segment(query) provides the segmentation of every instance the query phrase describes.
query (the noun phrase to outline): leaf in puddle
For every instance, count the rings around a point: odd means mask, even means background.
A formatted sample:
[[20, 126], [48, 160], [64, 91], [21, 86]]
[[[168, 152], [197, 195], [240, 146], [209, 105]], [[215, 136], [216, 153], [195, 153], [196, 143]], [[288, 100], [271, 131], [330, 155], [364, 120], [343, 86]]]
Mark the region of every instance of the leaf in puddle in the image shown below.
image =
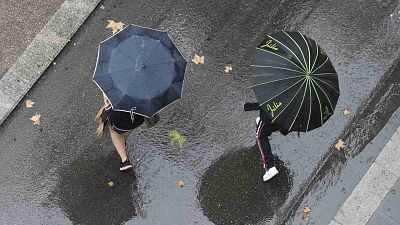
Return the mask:
[[224, 72], [227, 73], [233, 72], [231, 71], [233, 70], [231, 66], [225, 66]]
[[178, 182], [178, 186], [181, 188], [183, 188], [185, 184], [183, 180], [179, 180]]
[[108, 24], [106, 28], [108, 28], [112, 29], [113, 35], [119, 31], [123, 29], [123, 27], [125, 24], [121, 22], [116, 22], [113, 20], [107, 20], [108, 22]]
[[32, 108], [34, 103], [36, 103], [29, 99], [25, 101], [25, 104], [27, 108]]
[[36, 112], [36, 114], [29, 119], [32, 120], [34, 125], [40, 125], [40, 121], [41, 115]]
[[182, 148], [186, 141], [184, 137], [176, 130], [174, 130], [169, 132], [169, 135], [171, 139], [171, 144], [178, 144], [180, 148]]
[[194, 62], [196, 64], [204, 64], [204, 56], [200, 56], [196, 54], [195, 54], [193, 58], [192, 57], [192, 62]]
[[340, 139], [339, 139], [337, 143], [335, 144], [335, 148], [338, 150], [340, 150], [345, 147], [345, 142]]

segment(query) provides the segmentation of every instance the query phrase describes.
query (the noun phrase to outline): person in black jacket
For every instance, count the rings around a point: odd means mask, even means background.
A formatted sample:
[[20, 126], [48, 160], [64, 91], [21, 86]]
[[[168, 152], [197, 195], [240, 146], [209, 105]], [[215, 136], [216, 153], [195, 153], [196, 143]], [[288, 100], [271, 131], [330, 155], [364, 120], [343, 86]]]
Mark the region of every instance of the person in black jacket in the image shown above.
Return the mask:
[[265, 171], [266, 171], [263, 177], [263, 180], [266, 181], [278, 174], [278, 171], [275, 166], [270, 144], [268, 137], [274, 132], [279, 130], [282, 134], [286, 135], [288, 133], [286, 130], [279, 128], [276, 124], [272, 123], [271, 119], [265, 109], [260, 106], [258, 102], [252, 103], [246, 102], [244, 105], [244, 110], [249, 111], [260, 110], [260, 116], [256, 119], [257, 131], [257, 141]]

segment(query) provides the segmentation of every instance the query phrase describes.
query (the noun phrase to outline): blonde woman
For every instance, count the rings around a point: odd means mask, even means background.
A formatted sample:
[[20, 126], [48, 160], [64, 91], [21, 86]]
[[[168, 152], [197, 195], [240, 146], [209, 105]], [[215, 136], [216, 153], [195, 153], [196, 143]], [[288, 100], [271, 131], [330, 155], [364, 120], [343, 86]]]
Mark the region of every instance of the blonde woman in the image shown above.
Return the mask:
[[108, 125], [109, 129], [111, 138], [116, 150], [121, 158], [120, 170], [123, 171], [128, 170], [133, 168], [133, 166], [129, 160], [127, 155], [126, 148], [126, 141], [132, 130], [136, 128], [141, 125], [144, 121], [144, 117], [137, 114], [132, 114], [132, 115], [128, 112], [117, 111], [113, 110], [111, 105], [107, 97], [103, 93], [104, 102], [104, 106], [101, 108], [96, 117], [96, 121], [99, 123], [99, 126], [96, 133], [99, 138], [103, 135]]

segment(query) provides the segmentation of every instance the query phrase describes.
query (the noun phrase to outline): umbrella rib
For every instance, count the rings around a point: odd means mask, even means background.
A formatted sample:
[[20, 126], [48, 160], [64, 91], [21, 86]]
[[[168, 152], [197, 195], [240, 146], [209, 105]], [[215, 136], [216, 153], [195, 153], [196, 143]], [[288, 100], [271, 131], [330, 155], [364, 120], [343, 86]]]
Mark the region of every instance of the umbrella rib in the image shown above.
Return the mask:
[[310, 85], [307, 87], [309, 87], [310, 103], [310, 108], [308, 121], [306, 129], [306, 132], [308, 132], [309, 125], [311, 117], [312, 109], [312, 100], [311, 95], [312, 97], [311, 93], [312, 94], [311, 90], [311, 82], [309, 82]]
[[324, 94], [328, 101], [332, 110], [333, 112], [334, 110], [333, 106], [328, 96], [321, 86], [315, 81], [312, 79], [311, 78], [312, 82], [314, 82]]
[[267, 84], [276, 82], [285, 80], [301, 77], [305, 77], [302, 75], [298, 76], [296, 76], [283, 78], [275, 80], [270, 81], [257, 84], [252, 86], [252, 87], [256, 87], [258, 86]]
[[296, 71], [298, 70], [293, 70], [288, 68], [280, 67], [269, 66], [263, 65], [250, 65], [251, 67], [264, 68], [269, 68], [280, 69], [290, 71], [299, 73], [304, 74], [304, 72]]
[[311, 64], [311, 57], [310, 59], [311, 55], [310, 56], [311, 52], [311, 51], [307, 41], [306, 40], [303, 34], [301, 32], [300, 34], [305, 42], [307, 46], [308, 50], [308, 54], [309, 58], [308, 59], [308, 67], [309, 71], [307, 72], [311, 72], [311, 67], [310, 62]]
[[336, 73], [322, 73], [318, 74], [312, 74], [312, 76], [316, 75], [317, 76], [332, 75], [336, 75]]
[[303, 80], [304, 80], [302, 84], [299, 88], [296, 93], [293, 97], [289, 102], [281, 111], [272, 121], [273, 122], [281, 115], [292, 102], [298, 94], [306, 81], [306, 80], [304, 77]]
[[310, 81], [308, 79], [306, 85], [305, 90], [303, 96], [302, 101], [300, 105], [299, 109], [290, 127], [289, 128], [289, 132], [297, 119], [299, 113], [303, 104], [306, 92], [307, 92], [307, 88]]
[[[291, 88], [296, 85], [301, 81], [302, 81], [302, 79], [298, 81], [286, 89], [276, 95], [268, 100], [263, 102], [263, 103], [259, 104], [261, 105], [265, 104], [267, 102], [268, 102], [273, 99], [282, 94]], [[304, 77], [303, 79], [305, 79]]]
[[325, 61], [323, 62], [325, 63], [323, 63], [316, 69], [311, 72], [312, 74], [320, 68], [328, 61], [329, 57], [327, 56], [325, 57], [327, 57]]
[[317, 41], [314, 41], [316, 46], [316, 57], [315, 57], [313, 65], [310, 71], [313, 71], [314, 67], [318, 57], [319, 53], [319, 47], [317, 43], [315, 42]]
[[319, 95], [315, 87], [314, 82], [311, 82], [311, 86], [312, 85], [317, 97], [319, 104], [320, 108], [321, 122], [321, 127], [323, 124], [323, 118], [322, 109], [322, 105], [320, 100]]
[[282, 58], [286, 60], [294, 65], [304, 72], [305, 72], [304, 68], [302, 68], [298, 65], [296, 64], [292, 61], [278, 54], [274, 53], [270, 51], [264, 50], [266, 49], [258, 48], [257, 49], [265, 52], [270, 53], [277, 56]]
[[267, 36], [269, 37], [277, 42], [283, 46], [292, 53], [302, 66], [304, 70], [305, 72], [306, 70], [306, 68], [301, 61], [293, 51], [285, 45], [279, 41], [269, 35]]
[[285, 34], [286, 35], [294, 42], [300, 51], [303, 57], [304, 63], [306, 70], [307, 71], [310, 69], [307, 67], [307, 63], [303, 52], [302, 50], [296, 41], [288, 34], [284, 31], [283, 31]]
[[340, 94], [338, 90], [337, 90], [328, 83], [316, 77], [313, 77], [319, 81], [324, 83], [333, 89], [336, 93]]

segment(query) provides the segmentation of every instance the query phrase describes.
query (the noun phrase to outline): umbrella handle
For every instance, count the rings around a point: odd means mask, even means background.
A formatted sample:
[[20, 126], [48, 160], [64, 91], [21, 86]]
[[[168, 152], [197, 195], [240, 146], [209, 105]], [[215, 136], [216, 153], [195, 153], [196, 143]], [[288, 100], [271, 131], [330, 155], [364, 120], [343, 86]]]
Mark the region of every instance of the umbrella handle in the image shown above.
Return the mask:
[[132, 107], [130, 110], [130, 114], [132, 123], [134, 122], [134, 112], [136, 109], [136, 107]]

